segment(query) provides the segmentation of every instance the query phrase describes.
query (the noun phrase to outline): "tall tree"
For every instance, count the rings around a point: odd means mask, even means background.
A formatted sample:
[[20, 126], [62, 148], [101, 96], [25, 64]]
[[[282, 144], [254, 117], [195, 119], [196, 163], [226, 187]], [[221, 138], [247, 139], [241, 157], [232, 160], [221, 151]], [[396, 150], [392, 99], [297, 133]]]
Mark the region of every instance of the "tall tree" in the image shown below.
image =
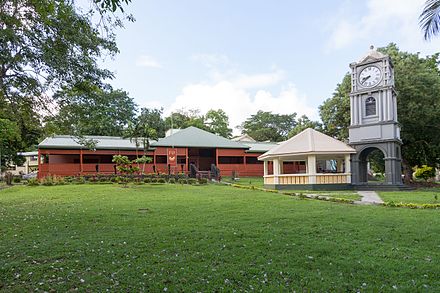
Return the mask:
[[211, 109], [206, 113], [205, 118], [205, 124], [210, 132], [214, 133], [214, 134], [229, 138], [232, 136], [232, 129], [228, 127], [229, 125], [229, 118], [225, 112], [221, 109], [215, 110]]
[[[118, 8], [122, 10], [123, 4], [127, 4], [132, 0], [90, 0], [92, 6], [88, 11], [82, 10], [75, 6], [75, 1], [67, 0], [41, 0], [37, 1], [23, 0], [5, 0], [0, 2], [0, 119], [8, 119], [16, 123], [21, 131], [17, 133], [16, 142], [12, 144], [18, 148], [13, 151], [21, 151], [36, 143], [31, 137], [35, 136], [36, 125], [40, 123], [39, 113], [50, 112], [53, 104], [52, 95], [61, 89], [70, 89], [76, 87], [85, 80], [100, 86], [102, 80], [113, 76], [110, 71], [98, 67], [98, 60], [103, 56], [113, 55], [118, 52], [114, 38], [113, 29], [123, 24], [119, 19], [115, 18], [113, 14]], [[102, 21], [97, 24], [91, 23], [94, 13], [99, 13]], [[28, 115], [23, 120], [18, 113]], [[14, 113], [15, 118], [8, 114]], [[22, 122], [31, 122], [26, 124]]]
[[440, 32], [440, 0], [427, 0], [425, 3], [424, 8], [419, 18], [419, 22], [422, 29], [424, 33], [424, 39], [429, 40], [434, 36], [438, 35]]
[[[401, 52], [395, 44], [390, 44], [386, 47], [378, 50], [390, 56], [393, 62], [395, 71], [395, 84], [397, 92], [398, 120], [401, 125], [402, 155], [404, 166], [407, 172], [412, 173], [411, 168], [416, 165], [427, 165], [434, 166], [440, 164], [440, 125], [437, 121], [440, 116], [440, 101], [439, 97], [440, 87], [440, 71], [438, 66], [440, 62], [439, 54], [422, 58], [417, 54]], [[349, 136], [347, 132], [350, 124], [349, 94], [350, 90], [350, 76], [346, 74], [342, 83], [338, 85], [335, 94], [320, 106], [320, 112], [323, 123], [323, 128], [325, 132], [340, 139], [345, 139]]]
[[400, 51], [395, 44], [391, 44], [386, 47], [379, 50], [391, 57], [395, 68], [395, 83], [398, 94], [397, 98], [398, 112], [398, 118], [401, 125], [401, 137], [403, 142], [402, 151], [403, 162], [407, 172], [410, 173], [413, 166], [418, 165], [424, 165], [435, 166], [440, 164], [440, 125], [437, 118], [440, 117], [440, 71], [438, 66], [440, 62], [439, 54], [420, 58], [419, 53], [414, 54]]
[[296, 113], [290, 114], [274, 114], [270, 112], [266, 112], [261, 110], [245, 120], [240, 127], [242, 134], [247, 134], [249, 135], [258, 141], [268, 141], [266, 140], [277, 142], [287, 139], [289, 133], [296, 125]]
[[160, 137], [163, 137], [165, 133], [165, 124], [161, 116], [162, 114], [162, 109], [154, 109], [142, 108], [140, 114], [134, 121], [129, 123], [124, 136], [130, 138], [131, 141], [135, 143], [136, 147], [142, 146], [142, 149], [145, 155], [150, 147], [151, 140], [156, 140]]
[[75, 89], [61, 92], [56, 95], [56, 100], [60, 106], [59, 113], [53, 117], [48, 117], [46, 126], [47, 132], [52, 132], [58, 134], [70, 134], [79, 136], [88, 135], [122, 136], [129, 122], [134, 118], [137, 107], [132, 98], [129, 97], [127, 92], [120, 90], [114, 90], [110, 87], [102, 89], [94, 85], [88, 85], [86, 90], [81, 90]]
[[175, 129], [180, 128], [186, 128], [192, 126], [197, 127], [204, 130], [208, 130], [205, 124], [205, 117], [200, 114], [200, 110], [196, 109], [190, 109], [188, 110], [180, 109], [171, 113], [170, 116], [165, 119], [165, 122], [168, 129], [173, 128]]
[[348, 127], [350, 124], [350, 100], [349, 96], [351, 89], [351, 79], [350, 74], [347, 73], [340, 84], [338, 84], [332, 98], [326, 99], [320, 107], [319, 105], [319, 111], [322, 122], [322, 131], [328, 135], [344, 141], [348, 139]]
[[20, 129], [16, 123], [8, 119], [0, 119], [0, 174], [10, 162], [20, 163], [20, 158], [17, 154], [16, 149], [21, 147], [22, 143], [20, 133]]
[[311, 128], [320, 131], [322, 131], [322, 126], [320, 122], [310, 120], [306, 115], [302, 115], [297, 121], [296, 125], [289, 133], [288, 138], [292, 137], [296, 135], [304, 130], [308, 128]]

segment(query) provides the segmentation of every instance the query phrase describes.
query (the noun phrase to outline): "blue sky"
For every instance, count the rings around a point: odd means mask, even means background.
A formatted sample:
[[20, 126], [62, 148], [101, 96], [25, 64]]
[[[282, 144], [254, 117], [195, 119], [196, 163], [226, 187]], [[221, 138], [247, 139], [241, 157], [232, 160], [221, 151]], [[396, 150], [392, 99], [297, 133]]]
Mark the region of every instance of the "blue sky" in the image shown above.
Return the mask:
[[116, 77], [111, 83], [114, 87], [126, 89], [140, 106], [151, 107], [163, 107], [167, 115], [173, 110], [199, 108], [203, 114], [210, 109], [223, 108], [230, 117], [232, 128], [260, 109], [281, 113], [296, 112], [300, 115], [305, 114], [314, 119], [318, 119], [318, 106], [330, 96], [349, 68], [349, 63], [358, 60], [372, 44], [378, 47], [394, 42], [404, 51], [419, 52], [423, 55], [432, 54], [440, 50], [440, 38], [430, 42], [424, 42], [417, 22], [424, 0], [313, 1], [298, 1], [222, 0], [148, 1], [134, 0], [125, 10], [135, 16], [137, 22], [125, 24], [125, 28], [117, 31], [117, 40], [120, 53], [112, 60], [106, 59], [103, 65], [116, 73]]

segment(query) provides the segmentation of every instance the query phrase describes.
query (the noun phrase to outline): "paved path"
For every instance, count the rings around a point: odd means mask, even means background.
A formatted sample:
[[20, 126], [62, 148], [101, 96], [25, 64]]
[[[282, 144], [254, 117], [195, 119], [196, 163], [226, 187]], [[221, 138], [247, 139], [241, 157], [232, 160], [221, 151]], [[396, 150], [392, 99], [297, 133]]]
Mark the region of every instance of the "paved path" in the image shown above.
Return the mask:
[[358, 204], [378, 204], [383, 203], [383, 201], [375, 191], [359, 191], [357, 193], [361, 196], [361, 200], [354, 203]]

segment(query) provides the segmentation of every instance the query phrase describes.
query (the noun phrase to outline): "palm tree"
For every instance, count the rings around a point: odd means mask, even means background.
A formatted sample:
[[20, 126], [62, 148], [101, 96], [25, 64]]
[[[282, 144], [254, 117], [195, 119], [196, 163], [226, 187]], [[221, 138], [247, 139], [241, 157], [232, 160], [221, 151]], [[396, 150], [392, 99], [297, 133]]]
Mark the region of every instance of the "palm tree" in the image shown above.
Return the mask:
[[419, 23], [424, 33], [425, 40], [430, 40], [434, 36], [439, 35], [440, 31], [440, 0], [426, 0], [423, 10], [419, 18]]

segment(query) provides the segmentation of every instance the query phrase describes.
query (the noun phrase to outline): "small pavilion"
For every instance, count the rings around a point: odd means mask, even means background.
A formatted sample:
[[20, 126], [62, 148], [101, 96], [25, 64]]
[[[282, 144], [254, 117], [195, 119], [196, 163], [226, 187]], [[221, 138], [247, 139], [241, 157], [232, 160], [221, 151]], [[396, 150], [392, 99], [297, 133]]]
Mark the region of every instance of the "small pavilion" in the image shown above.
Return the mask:
[[264, 187], [274, 189], [302, 189], [306, 190], [327, 189], [347, 189], [351, 188], [351, 178], [350, 155], [356, 153], [356, 150], [344, 143], [310, 128], [308, 128], [286, 141], [274, 147], [257, 158], [264, 162]]

